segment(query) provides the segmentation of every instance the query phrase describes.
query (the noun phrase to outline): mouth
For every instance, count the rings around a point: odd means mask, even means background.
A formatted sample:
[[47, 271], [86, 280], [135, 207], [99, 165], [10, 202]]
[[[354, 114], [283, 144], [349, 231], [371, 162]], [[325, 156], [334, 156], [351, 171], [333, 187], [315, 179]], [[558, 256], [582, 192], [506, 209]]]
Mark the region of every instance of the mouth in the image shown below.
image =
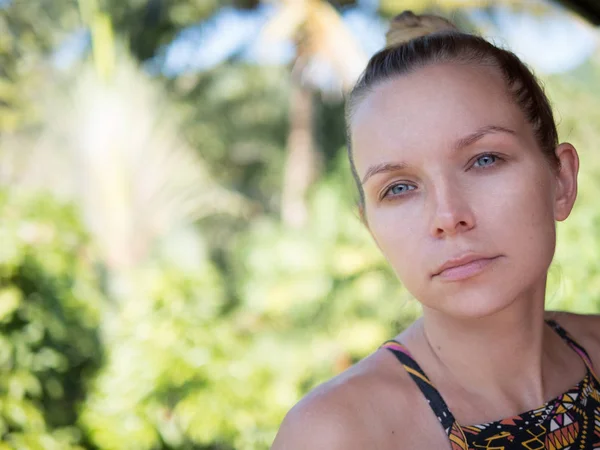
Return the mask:
[[458, 281], [470, 278], [482, 272], [497, 259], [501, 256], [488, 257], [472, 254], [457, 258], [451, 259], [445, 263], [433, 274], [432, 278], [438, 278], [450, 281]]

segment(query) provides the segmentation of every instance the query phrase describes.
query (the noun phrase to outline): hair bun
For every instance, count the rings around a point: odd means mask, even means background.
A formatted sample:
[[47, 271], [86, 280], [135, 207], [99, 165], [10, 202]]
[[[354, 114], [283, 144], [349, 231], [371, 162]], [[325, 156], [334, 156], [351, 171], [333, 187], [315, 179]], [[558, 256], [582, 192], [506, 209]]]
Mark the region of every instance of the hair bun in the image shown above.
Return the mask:
[[459, 31], [456, 26], [446, 19], [439, 16], [428, 14], [416, 15], [411, 11], [405, 11], [397, 16], [391, 21], [389, 30], [386, 34], [386, 48], [399, 46], [413, 39], [443, 31]]

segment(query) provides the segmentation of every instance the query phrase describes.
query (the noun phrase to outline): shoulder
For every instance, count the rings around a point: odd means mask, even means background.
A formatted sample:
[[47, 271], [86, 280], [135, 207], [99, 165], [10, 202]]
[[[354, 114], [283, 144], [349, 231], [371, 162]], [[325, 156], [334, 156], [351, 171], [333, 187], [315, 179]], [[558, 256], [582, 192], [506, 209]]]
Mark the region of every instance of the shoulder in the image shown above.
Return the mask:
[[546, 319], [554, 320], [570, 334], [573, 339], [586, 349], [590, 355], [595, 367], [600, 367], [600, 315], [594, 314], [579, 314], [566, 312], [552, 311], [546, 312]]
[[349, 450], [369, 448], [386, 448], [392, 435], [397, 449], [404, 446], [397, 446], [397, 439], [402, 440], [402, 429], [394, 429], [399, 423], [406, 426], [411, 414], [409, 405], [413, 404], [415, 395], [414, 383], [404, 374], [401, 366], [384, 350], [379, 350], [336, 377], [316, 388], [291, 409], [286, 416], [273, 443], [272, 450], [297, 450], [342, 449]]
[[550, 319], [555, 321], [571, 334], [573, 337], [581, 337], [587, 340], [600, 340], [600, 315], [594, 314], [581, 314], [558, 311], [548, 311], [544, 314], [546, 319]]
[[363, 433], [360, 426], [360, 420], [352, 411], [357, 409], [356, 401], [350, 397], [344, 398], [340, 389], [329, 389], [322, 387], [320, 392], [314, 392], [305, 397], [289, 411], [283, 421], [272, 446], [272, 450], [316, 450], [359, 449], [365, 447]]

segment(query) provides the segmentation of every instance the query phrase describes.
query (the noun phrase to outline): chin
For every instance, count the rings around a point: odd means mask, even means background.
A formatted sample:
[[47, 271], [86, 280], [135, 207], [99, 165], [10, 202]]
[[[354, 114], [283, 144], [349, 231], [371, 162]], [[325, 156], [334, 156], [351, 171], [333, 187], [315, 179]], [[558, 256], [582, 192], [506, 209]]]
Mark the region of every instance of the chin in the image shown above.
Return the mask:
[[491, 316], [519, 302], [536, 302], [541, 299], [543, 305], [547, 273], [552, 257], [551, 252], [537, 253], [531, 251], [528, 258], [524, 255], [520, 258], [508, 258], [502, 257], [493, 266], [489, 266], [481, 272], [456, 280], [440, 278], [428, 278], [419, 286], [413, 286], [405, 285], [413, 295], [425, 308], [455, 319], [466, 320], [478, 319]]
[[517, 300], [514, 295], [506, 294], [493, 290], [488, 287], [487, 289], [462, 292], [458, 295], [450, 295], [446, 297], [433, 308], [453, 318], [467, 320], [478, 319], [490, 316], [503, 310], [512, 304]]
[[520, 283], [526, 280], [519, 280], [513, 277], [514, 283], [508, 283], [504, 280], [512, 278], [501, 277], [495, 280], [491, 280], [487, 277], [480, 277], [462, 282], [445, 284], [438, 287], [433, 295], [429, 296], [430, 301], [422, 302], [425, 307], [454, 318], [465, 320], [477, 319], [493, 315], [509, 307], [520, 299], [527, 298], [534, 299], [535, 295], [522, 295], [526, 292], [534, 292], [533, 286], [538, 283]]

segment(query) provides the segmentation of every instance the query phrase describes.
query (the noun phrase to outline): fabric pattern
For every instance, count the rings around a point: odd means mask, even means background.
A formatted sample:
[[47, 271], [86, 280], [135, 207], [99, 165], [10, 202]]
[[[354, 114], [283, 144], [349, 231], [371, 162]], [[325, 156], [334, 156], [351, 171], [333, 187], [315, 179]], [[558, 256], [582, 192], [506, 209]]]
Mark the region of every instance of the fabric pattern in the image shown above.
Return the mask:
[[547, 321], [548, 325], [575, 351], [580, 355], [587, 368], [584, 378], [572, 388], [538, 408], [513, 417], [477, 425], [462, 426], [455, 419], [442, 397], [405, 347], [396, 341], [388, 341], [381, 346], [394, 354], [417, 385], [429, 403], [448, 436], [452, 450], [473, 450], [477, 449], [500, 450], [524, 449], [531, 450], [583, 450], [600, 449], [600, 382], [597, 377], [588, 354], [564, 329], [554, 321]]

